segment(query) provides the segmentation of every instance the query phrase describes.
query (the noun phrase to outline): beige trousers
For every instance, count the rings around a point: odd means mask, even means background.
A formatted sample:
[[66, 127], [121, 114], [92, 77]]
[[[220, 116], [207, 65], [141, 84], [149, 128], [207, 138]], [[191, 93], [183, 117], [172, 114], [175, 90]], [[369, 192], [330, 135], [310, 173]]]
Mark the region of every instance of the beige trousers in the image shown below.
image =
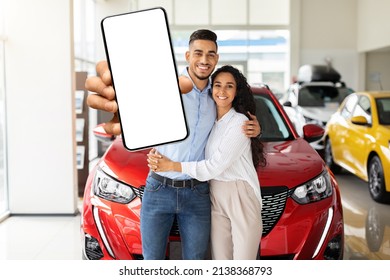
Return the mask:
[[259, 248], [262, 232], [261, 206], [252, 188], [246, 181], [225, 182], [214, 180], [210, 180], [211, 214], [211, 253], [212, 259], [219, 260], [252, 260], [256, 259]]

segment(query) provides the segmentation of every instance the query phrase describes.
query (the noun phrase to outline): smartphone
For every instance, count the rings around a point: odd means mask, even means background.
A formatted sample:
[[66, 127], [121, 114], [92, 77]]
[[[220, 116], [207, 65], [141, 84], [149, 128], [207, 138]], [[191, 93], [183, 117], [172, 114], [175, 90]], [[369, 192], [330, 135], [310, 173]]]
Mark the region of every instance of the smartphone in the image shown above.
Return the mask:
[[123, 143], [125, 148], [131, 151], [139, 150], [184, 140], [188, 135], [188, 128], [178, 81], [178, 76], [166, 12], [163, 8], [159, 7], [105, 17], [101, 22], [102, 33], [107, 60], [111, 73], [113, 85], [119, 110], [119, 119], [121, 126]]

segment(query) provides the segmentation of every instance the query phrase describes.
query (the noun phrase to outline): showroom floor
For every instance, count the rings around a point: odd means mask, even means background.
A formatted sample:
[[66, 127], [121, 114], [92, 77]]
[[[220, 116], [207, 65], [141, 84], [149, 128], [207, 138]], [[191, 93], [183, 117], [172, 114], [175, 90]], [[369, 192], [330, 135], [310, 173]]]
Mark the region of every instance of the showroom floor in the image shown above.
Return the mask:
[[[0, 260], [45, 260], [49, 259], [66, 260], [81, 260], [80, 229], [80, 215], [76, 216], [13, 216], [0, 223]], [[376, 204], [369, 196], [366, 183], [347, 173], [342, 173], [336, 177], [340, 185], [343, 204], [345, 228], [345, 250], [344, 259], [385, 259], [390, 260], [390, 205]]]

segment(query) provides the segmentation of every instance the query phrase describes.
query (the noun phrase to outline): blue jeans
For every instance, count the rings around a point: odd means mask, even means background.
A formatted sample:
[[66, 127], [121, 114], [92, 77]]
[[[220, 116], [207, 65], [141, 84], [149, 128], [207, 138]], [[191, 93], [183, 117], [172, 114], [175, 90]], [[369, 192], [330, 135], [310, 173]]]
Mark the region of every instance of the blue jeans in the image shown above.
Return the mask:
[[141, 232], [143, 256], [145, 260], [165, 260], [167, 244], [171, 228], [175, 217], [177, 218], [181, 238], [182, 252], [182, 258], [186, 260], [204, 259], [208, 249], [211, 219], [211, 209], [208, 183], [202, 183], [193, 187], [179, 188], [173, 187], [169, 185], [165, 185], [152, 177], [148, 176], [142, 201], [141, 214]]

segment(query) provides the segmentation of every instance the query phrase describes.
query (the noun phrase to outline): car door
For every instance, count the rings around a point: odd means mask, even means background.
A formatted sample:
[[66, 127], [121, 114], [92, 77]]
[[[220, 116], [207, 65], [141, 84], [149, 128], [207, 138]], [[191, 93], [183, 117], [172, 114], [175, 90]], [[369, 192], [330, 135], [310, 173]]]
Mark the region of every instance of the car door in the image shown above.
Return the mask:
[[362, 116], [367, 119], [367, 124], [355, 124], [351, 122], [350, 118], [348, 122], [350, 126], [348, 134], [348, 147], [350, 158], [350, 162], [351, 166], [356, 174], [360, 177], [364, 178], [367, 176], [366, 167], [366, 161], [369, 151], [372, 141], [373, 143], [372, 134], [372, 120], [371, 111], [372, 105], [369, 98], [366, 96], [360, 96], [357, 105], [355, 106], [351, 117]]
[[336, 120], [332, 121], [334, 124], [332, 129], [333, 131], [331, 137], [332, 148], [332, 152], [335, 160], [344, 167], [345, 165], [350, 166], [351, 158], [349, 148], [349, 143], [350, 139], [349, 134], [351, 123], [349, 121], [352, 115], [353, 110], [357, 103], [358, 99], [357, 95], [354, 94], [348, 97], [344, 105], [341, 109], [339, 114]]

